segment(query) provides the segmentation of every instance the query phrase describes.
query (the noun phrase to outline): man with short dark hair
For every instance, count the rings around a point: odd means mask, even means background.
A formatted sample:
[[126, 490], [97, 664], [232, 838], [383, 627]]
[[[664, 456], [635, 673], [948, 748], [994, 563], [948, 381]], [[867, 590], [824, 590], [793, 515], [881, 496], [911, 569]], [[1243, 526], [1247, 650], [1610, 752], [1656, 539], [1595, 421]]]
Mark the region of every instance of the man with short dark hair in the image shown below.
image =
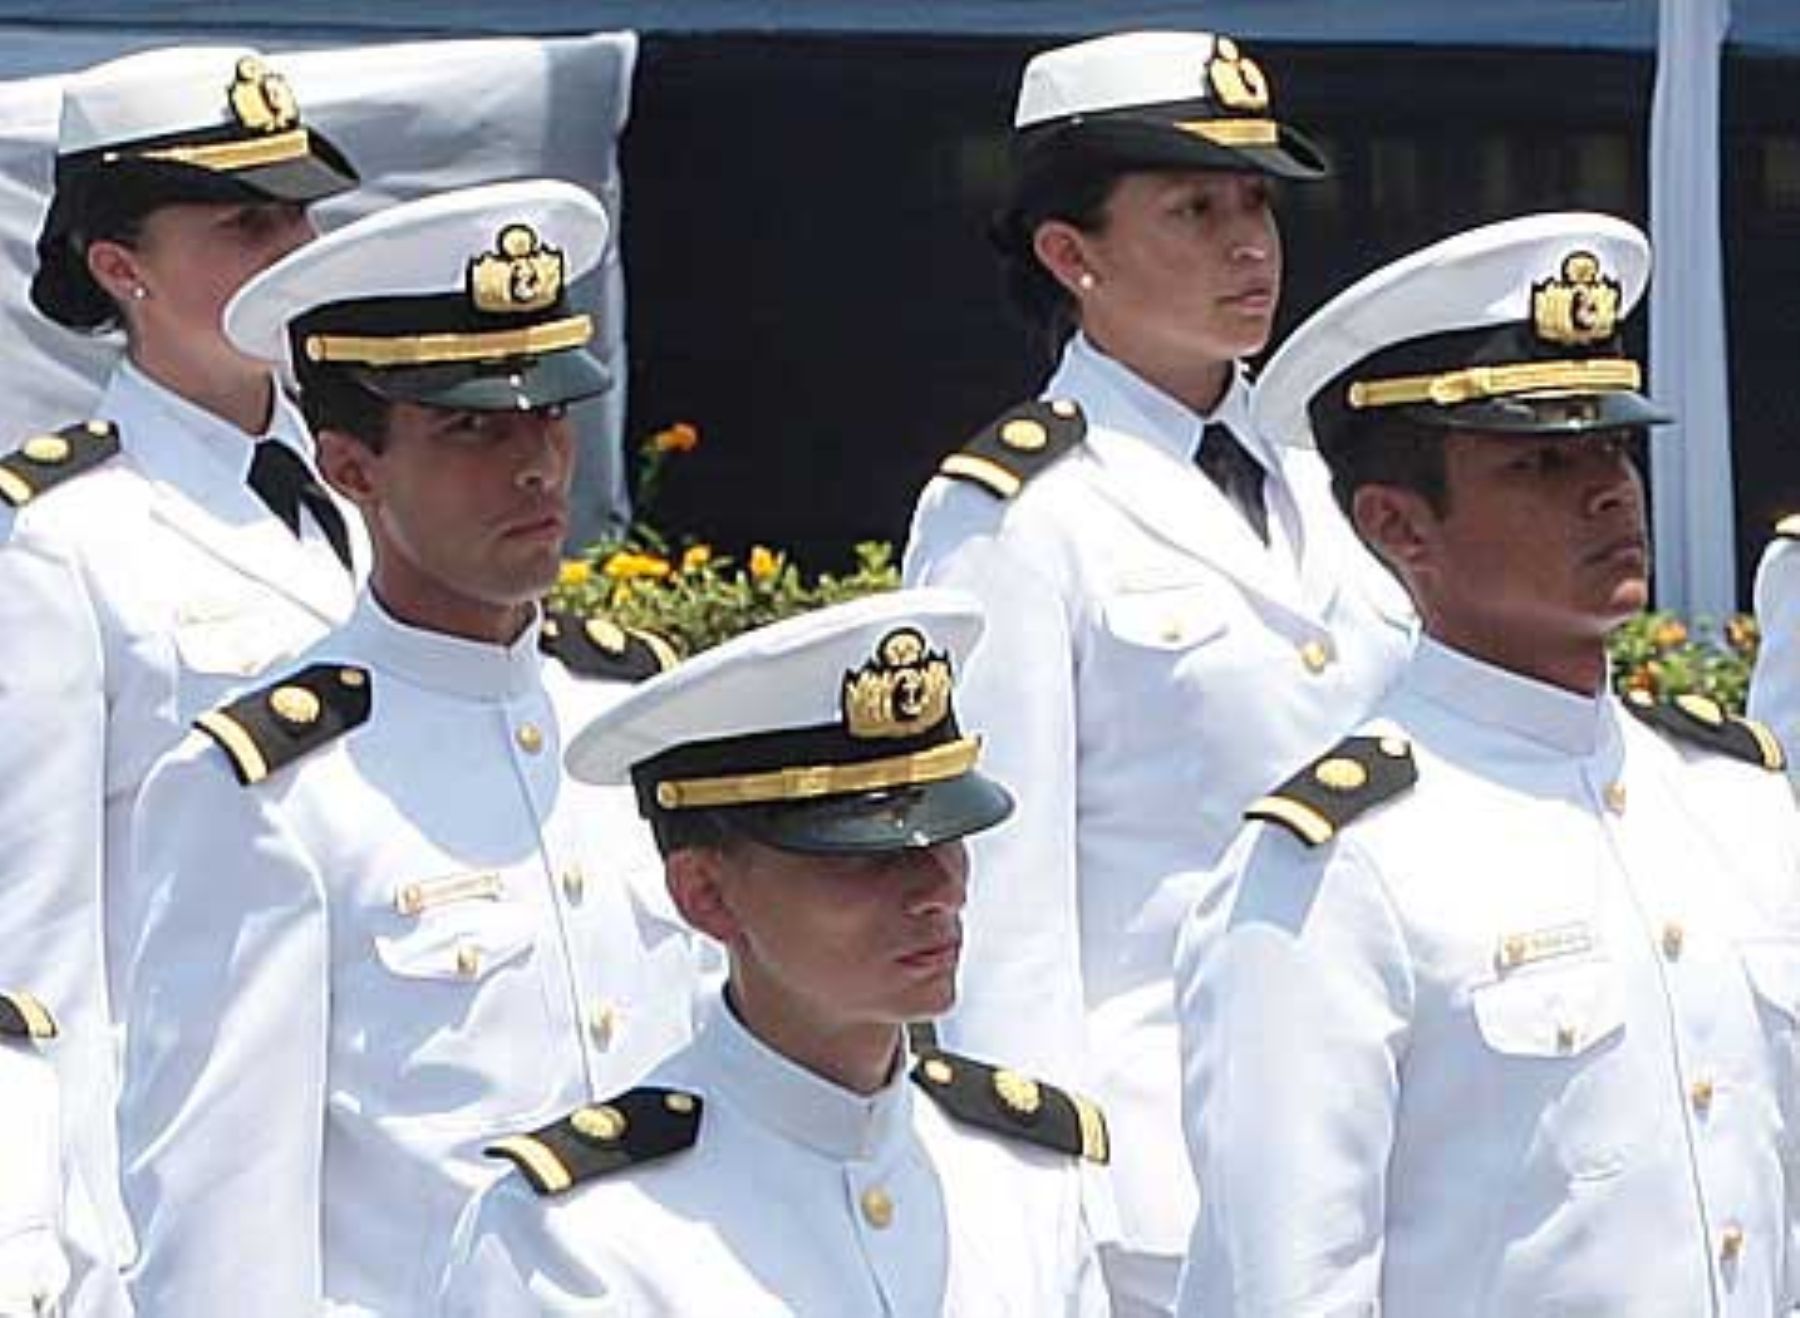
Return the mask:
[[1653, 1318], [1787, 1313], [1800, 1289], [1791, 1254], [1800, 1190], [1795, 1061], [1800, 990], [1800, 834], [1773, 737], [1705, 700], [1610, 695], [1606, 634], [1649, 601], [1644, 493], [1634, 454], [1645, 427], [1666, 419], [1647, 400], [1620, 333], [1648, 278], [1649, 246], [1634, 227], [1601, 215], [1536, 216], [1459, 235], [1365, 278], [1298, 329], [1263, 377], [1262, 404], [1290, 416], [1271, 433], [1313, 433], [1360, 534], [1407, 583], [1426, 631], [1417, 654], [1363, 728], [1265, 795], [1184, 926], [1178, 975], [1188, 1143], [1205, 1196], [1183, 1282], [1183, 1315], [1383, 1315], [1387, 1318], [1559, 1314]]
[[561, 772], [562, 727], [623, 691], [618, 681], [659, 668], [656, 648], [603, 619], [543, 618], [537, 602], [559, 569], [575, 449], [565, 405], [606, 388], [606, 374], [585, 349], [593, 324], [568, 306], [566, 287], [598, 265], [610, 230], [598, 201], [567, 183], [531, 180], [451, 193], [392, 208], [335, 232], [253, 280], [227, 310], [227, 331], [242, 348], [292, 365], [316, 423], [323, 474], [363, 514], [375, 552], [369, 587], [350, 620], [277, 680], [199, 717], [195, 732], [152, 771], [140, 801], [136, 858], [124, 912], [134, 930], [121, 1127], [126, 1199], [141, 1237], [133, 1294], [144, 1314], [318, 1318], [320, 1312], [426, 1316], [457, 1211], [486, 1170], [478, 1151], [490, 1139], [632, 1080], [688, 1036], [696, 950], [655, 879], [656, 857], [625, 793], [584, 789]]

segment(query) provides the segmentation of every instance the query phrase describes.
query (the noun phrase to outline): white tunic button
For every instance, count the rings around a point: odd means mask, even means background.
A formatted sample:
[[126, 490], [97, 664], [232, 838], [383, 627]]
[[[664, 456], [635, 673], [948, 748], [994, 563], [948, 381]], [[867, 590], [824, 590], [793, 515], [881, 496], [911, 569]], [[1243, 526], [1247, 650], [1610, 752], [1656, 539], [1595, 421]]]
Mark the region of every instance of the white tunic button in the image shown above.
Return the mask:
[[881, 1187], [872, 1187], [862, 1193], [860, 1201], [862, 1214], [869, 1225], [877, 1229], [886, 1229], [893, 1221], [894, 1205], [891, 1196]]

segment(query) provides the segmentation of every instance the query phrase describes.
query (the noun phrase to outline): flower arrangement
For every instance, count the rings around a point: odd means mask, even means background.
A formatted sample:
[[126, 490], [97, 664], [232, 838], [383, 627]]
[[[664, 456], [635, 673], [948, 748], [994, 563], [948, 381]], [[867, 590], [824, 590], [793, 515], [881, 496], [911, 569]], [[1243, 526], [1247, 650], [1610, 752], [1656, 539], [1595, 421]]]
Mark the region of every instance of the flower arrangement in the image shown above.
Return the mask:
[[1615, 687], [1622, 692], [1640, 689], [1660, 698], [1692, 693], [1708, 696], [1729, 712], [1742, 713], [1760, 638], [1755, 619], [1747, 614], [1732, 615], [1717, 631], [1703, 624], [1692, 627], [1670, 611], [1652, 611], [1639, 615], [1616, 630], [1609, 641]]
[[754, 544], [741, 562], [700, 539], [684, 539], [677, 544], [650, 520], [667, 461], [697, 449], [702, 441], [697, 427], [683, 421], [652, 434], [639, 446], [634, 519], [624, 533], [603, 540], [565, 562], [550, 601], [554, 607], [587, 613], [605, 613], [623, 626], [655, 631], [688, 657], [742, 632], [796, 614], [900, 585], [891, 544], [864, 541], [855, 547], [855, 567], [847, 574], [809, 573], [779, 549]]

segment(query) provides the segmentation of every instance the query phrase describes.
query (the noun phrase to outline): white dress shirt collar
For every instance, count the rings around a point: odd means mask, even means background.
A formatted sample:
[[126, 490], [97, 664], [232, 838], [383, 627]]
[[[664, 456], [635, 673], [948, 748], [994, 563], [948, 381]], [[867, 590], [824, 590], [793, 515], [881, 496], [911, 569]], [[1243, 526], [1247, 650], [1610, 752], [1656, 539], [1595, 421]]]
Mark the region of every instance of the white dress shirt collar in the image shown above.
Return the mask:
[[[230, 470], [240, 482], [247, 479], [253, 457], [253, 444], [264, 437], [281, 441], [312, 463], [314, 448], [312, 437], [296, 404], [272, 381], [274, 400], [269, 424], [261, 435], [253, 435], [165, 387], [124, 358], [118, 365], [108, 386], [108, 400], [115, 408], [163, 414], [183, 433], [194, 438], [209, 455]], [[128, 450], [132, 447], [132, 426], [124, 426], [122, 442]]]
[[703, 1026], [693, 1045], [702, 1067], [722, 1090], [724, 1098], [755, 1122], [778, 1133], [784, 1139], [838, 1161], [873, 1160], [910, 1128], [911, 1087], [902, 1054], [888, 1083], [872, 1094], [862, 1096], [827, 1080], [769, 1048], [745, 1027], [720, 993], [708, 1006]]
[[1067, 394], [1079, 399], [1093, 424], [1142, 436], [1188, 462], [1194, 461], [1205, 425], [1217, 422], [1226, 425], [1267, 472], [1276, 468], [1250, 420], [1250, 392], [1242, 370], [1235, 367], [1224, 395], [1209, 413], [1198, 413], [1108, 355], [1079, 332], [1070, 339], [1051, 387], [1052, 394]]
[[1589, 756], [1610, 745], [1615, 735], [1606, 691], [1582, 695], [1504, 669], [1447, 646], [1425, 635], [1418, 641], [1404, 684], [1414, 694], [1449, 711], [1455, 718], [1518, 736], [1564, 755]]
[[483, 701], [503, 701], [519, 698], [541, 688], [542, 657], [537, 646], [542, 615], [534, 610], [532, 619], [512, 643], [505, 645], [476, 641], [402, 623], [384, 608], [370, 589], [363, 592], [343, 633], [347, 649], [358, 659], [418, 686], [461, 698]]

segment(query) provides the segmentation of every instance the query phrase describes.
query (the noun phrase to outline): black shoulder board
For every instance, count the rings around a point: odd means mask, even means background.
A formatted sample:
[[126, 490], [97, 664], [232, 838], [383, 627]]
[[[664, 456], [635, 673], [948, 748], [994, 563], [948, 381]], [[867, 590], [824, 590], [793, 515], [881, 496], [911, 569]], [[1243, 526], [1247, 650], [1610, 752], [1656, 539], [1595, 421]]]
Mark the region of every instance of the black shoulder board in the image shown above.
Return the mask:
[[0, 992], [0, 1036], [31, 1039], [35, 1041], [53, 1038], [58, 1034], [58, 1027], [46, 1007], [34, 996], [21, 992]]
[[704, 1101], [697, 1095], [679, 1090], [647, 1086], [637, 1088], [602, 1103], [583, 1107], [558, 1122], [528, 1134], [507, 1137], [486, 1149], [487, 1155], [512, 1161], [541, 1196], [553, 1196], [581, 1183], [665, 1158], [693, 1146], [699, 1134]]
[[19, 508], [40, 494], [114, 457], [121, 449], [116, 427], [111, 422], [93, 420], [34, 436], [0, 459], [0, 500]]
[[1321, 845], [1365, 811], [1412, 788], [1418, 777], [1409, 742], [1401, 736], [1351, 736], [1246, 809], [1245, 818], [1278, 824], [1292, 831], [1309, 846]]
[[1074, 401], [1060, 399], [1027, 401], [1008, 410], [940, 464], [940, 474], [978, 484], [1002, 499], [1011, 499], [1031, 480], [1080, 443], [1087, 430], [1084, 413]]
[[956, 1120], [1097, 1163], [1107, 1163], [1111, 1154], [1105, 1116], [1094, 1103], [1008, 1069], [998, 1067], [939, 1049], [921, 1055], [909, 1077]]
[[1794, 540], [1800, 538], [1800, 514], [1791, 514], [1779, 520], [1774, 526], [1774, 535], [1778, 538]]
[[1627, 708], [1645, 724], [1677, 740], [1686, 741], [1772, 771], [1784, 770], [1787, 761], [1781, 744], [1772, 731], [1763, 724], [1726, 713], [1714, 699], [1698, 694], [1681, 694], [1664, 703], [1642, 690], [1632, 690], [1624, 697]]
[[371, 677], [366, 669], [348, 665], [315, 664], [198, 717], [194, 726], [212, 738], [225, 751], [242, 785], [250, 786], [367, 721], [371, 710]]
[[638, 682], [674, 667], [680, 659], [670, 642], [654, 633], [639, 629], [629, 629], [602, 615], [584, 616], [575, 613], [551, 612], [546, 615], [539, 632], [539, 649], [557, 659], [579, 677]]

